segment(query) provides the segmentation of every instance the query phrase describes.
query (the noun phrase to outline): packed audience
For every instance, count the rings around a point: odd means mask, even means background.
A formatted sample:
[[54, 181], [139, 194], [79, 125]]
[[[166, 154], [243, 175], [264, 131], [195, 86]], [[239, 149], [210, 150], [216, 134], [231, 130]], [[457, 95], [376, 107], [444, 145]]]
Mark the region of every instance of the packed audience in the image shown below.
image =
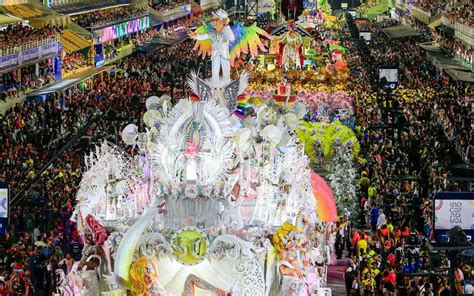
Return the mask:
[[[347, 214], [338, 221], [335, 246], [336, 256], [341, 259], [346, 249], [349, 258], [344, 276], [347, 295], [450, 295], [448, 276], [422, 277], [408, 274], [447, 270], [447, 260], [442, 254], [436, 258], [429, 255], [429, 243], [432, 239], [432, 212], [431, 197], [437, 192], [445, 190], [458, 191], [465, 189], [462, 184], [449, 181], [449, 168], [456, 160], [452, 139], [443, 134], [442, 129], [456, 124], [449, 114], [466, 125], [471, 118], [465, 113], [469, 100], [465, 98], [454, 104], [445, 100], [469, 94], [466, 85], [452, 81], [438, 81], [430, 68], [423, 69], [426, 74], [420, 77], [416, 84], [411, 84], [393, 91], [386, 89], [381, 92], [370, 91], [370, 85], [378, 82], [366, 74], [374, 71], [373, 65], [365, 62], [373, 58], [364, 57], [364, 46], [355, 42], [350, 48], [354, 79], [353, 94], [355, 98], [360, 131], [359, 140], [367, 163], [362, 167], [359, 182], [359, 208], [355, 213]], [[411, 39], [407, 39], [395, 44], [387, 43], [382, 50], [378, 48], [381, 43], [376, 42], [369, 47], [375, 60], [388, 60], [399, 63], [404, 62], [407, 73], [413, 73], [422, 61], [412, 47], [413, 55], [394, 57], [395, 48], [410, 48]], [[461, 260], [456, 269], [456, 279], [455, 290], [458, 295], [463, 295], [462, 279], [472, 279], [471, 266]], [[358, 28], [349, 21], [349, 27], [354, 38], [358, 37]], [[441, 114], [448, 122], [440, 125], [437, 120]], [[406, 74], [399, 79], [402, 86], [405, 80], [413, 78]], [[406, 62], [403, 58], [415, 58], [415, 63]], [[465, 129], [456, 132], [469, 136]], [[374, 30], [376, 39], [381, 37]], [[372, 29], [376, 28], [377, 24], [372, 24]]]
[[472, 161], [472, 157], [474, 144], [473, 142], [474, 138], [473, 128], [474, 118], [471, 117], [473, 113], [472, 108], [473, 98], [472, 100], [472, 93], [471, 96], [453, 98], [452, 96], [447, 96], [443, 98], [436, 100], [435, 111], [438, 116], [438, 118], [441, 122], [447, 137], [458, 143], [461, 148], [460, 154], [462, 154], [464, 160], [469, 163]]
[[463, 3], [458, 3], [454, 7], [450, 7], [450, 9], [444, 14], [453, 22], [457, 22], [472, 28], [473, 26], [474, 28], [474, 5], [473, 3], [468, 1], [469, 2]]
[[10, 47], [14, 47], [29, 43], [30, 42], [40, 41], [53, 36], [61, 33], [62, 29], [55, 26], [47, 25], [41, 28], [36, 28], [18, 23], [20, 24], [10, 24], [0, 31], [0, 52]]
[[440, 34], [437, 39], [440, 47], [448, 51], [452, 55], [459, 58], [464, 62], [468, 64], [474, 64], [474, 56], [473, 49], [464, 43], [454, 39], [447, 36], [443, 36]]
[[0, 100], [5, 101], [14, 98], [19, 98], [22, 94], [46, 85], [54, 81], [54, 75], [53, 66], [46, 60], [38, 63], [39, 67], [38, 74], [34, 64], [21, 68], [21, 79], [16, 71], [9, 72], [0, 75]]
[[140, 17], [148, 14], [148, 8], [131, 8], [127, 6], [122, 6], [113, 8], [95, 11], [77, 15], [72, 17], [72, 20], [77, 23], [81, 26], [85, 28], [94, 28], [105, 27], [114, 24], [120, 23], [131, 19]]
[[[364, 30], [368, 29], [373, 32], [371, 50], [371, 54], [375, 59], [377, 65], [386, 65], [398, 67], [399, 71], [399, 77], [398, 88], [417, 90], [432, 88], [431, 92], [427, 90], [426, 95], [421, 96], [421, 100], [431, 104], [438, 102], [440, 106], [448, 106], [441, 101], [448, 99], [455, 101], [459, 98], [467, 97], [462, 102], [466, 101], [464, 108], [451, 108], [444, 111], [448, 113], [450, 118], [464, 118], [461, 120], [452, 120], [449, 129], [458, 131], [453, 133], [453, 140], [461, 147], [457, 149], [464, 151], [470, 151], [473, 139], [465, 128], [470, 127], [471, 120], [470, 116], [471, 112], [469, 99], [472, 95], [472, 88], [469, 87], [469, 83], [464, 83], [455, 81], [448, 76], [444, 75], [435, 67], [431, 64], [426, 62], [426, 55], [422, 49], [416, 44], [420, 41], [415, 37], [411, 37], [400, 39], [390, 39], [381, 30], [382, 26], [372, 23], [368, 23], [364, 25], [360, 25]], [[403, 90], [402, 99], [411, 101], [416, 100], [420, 97], [417, 93], [414, 97], [408, 93], [408, 90]], [[403, 51], [398, 50], [404, 47]], [[471, 157], [468, 152], [467, 157]]]
[[185, 0], [178, 0], [174, 1], [166, 0], [149, 0], [148, 2], [150, 7], [151, 7], [160, 13], [165, 13], [168, 11], [172, 10], [177, 7], [190, 3], [189, 1]]
[[422, 10], [430, 12], [432, 16], [436, 15], [436, 14], [441, 12], [444, 10], [447, 3], [446, 1], [434, 0], [436, 1], [430, 0], [419, 0], [415, 1], [414, 6], [421, 8]]
[[[49, 60], [39, 61], [39, 71], [37, 75], [35, 65], [26, 66], [21, 69], [21, 80], [19, 77], [17, 71], [8, 72], [0, 75], [0, 101], [5, 101], [14, 98], [18, 98], [30, 91], [47, 85], [55, 81], [53, 70], [53, 66]], [[117, 57], [121, 49], [125, 46], [130, 45], [131, 49], [135, 49], [152, 40], [159, 33], [155, 27], [144, 32], [137, 34], [133, 34], [123, 38], [113, 40], [104, 44], [104, 53], [107, 60]], [[62, 61], [62, 68], [67, 73], [83, 68], [89, 64], [88, 58], [81, 51], [70, 53], [65, 55]]]
[[105, 59], [110, 60], [116, 58], [123, 49], [127, 47], [132, 48], [130, 49], [135, 49], [152, 40], [156, 36], [158, 35], [158, 31], [155, 27], [146, 31], [135, 34], [129, 35], [125, 37], [109, 41], [103, 44]]
[[65, 71], [68, 72], [72, 71], [85, 67], [88, 63], [86, 56], [83, 53], [79, 52], [72, 52], [74, 53], [69, 53], [65, 55], [62, 62], [62, 66]]
[[[97, 75], [86, 85], [72, 87], [64, 95], [57, 93], [51, 95], [43, 102], [25, 104], [16, 106], [0, 120], [1, 132], [0, 179], [7, 180], [16, 193], [20, 193], [47, 161], [89, 120], [96, 114], [105, 114], [111, 109], [117, 110], [117, 117], [127, 120], [109, 121], [102, 118], [86, 132], [93, 143], [105, 138], [120, 143], [107, 132], [110, 126], [116, 126], [119, 131], [131, 121], [141, 126], [140, 118], [145, 109], [145, 99], [152, 95], [170, 94], [176, 99], [187, 95], [185, 88], [185, 81], [190, 69], [200, 69], [200, 73], [205, 74], [210, 72], [210, 67], [203, 61], [195, 58], [195, 53], [192, 49], [193, 43], [188, 41], [177, 46], [163, 49], [156, 54], [139, 53], [120, 61], [119, 68], [123, 70], [118, 76]], [[40, 179], [24, 195], [24, 199], [11, 210], [11, 222], [6, 239], [0, 241], [0, 295], [51, 295], [55, 286], [54, 270], [61, 268], [67, 273], [75, 259], [79, 260], [82, 246], [73, 222], [69, 221], [74, 202], [75, 193], [81, 177], [82, 156], [84, 152], [77, 144], [69, 149], [51, 166], [42, 174]]]

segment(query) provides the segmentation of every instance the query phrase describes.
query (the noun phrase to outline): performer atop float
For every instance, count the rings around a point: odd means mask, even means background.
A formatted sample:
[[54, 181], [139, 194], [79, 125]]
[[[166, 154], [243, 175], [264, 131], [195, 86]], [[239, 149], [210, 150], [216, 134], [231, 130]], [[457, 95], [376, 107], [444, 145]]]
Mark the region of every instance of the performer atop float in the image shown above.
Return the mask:
[[197, 31], [189, 34], [191, 38], [198, 40], [211, 40], [212, 44], [212, 81], [217, 82], [220, 77], [220, 72], [222, 68], [223, 77], [222, 80], [226, 82], [230, 82], [230, 62], [229, 43], [235, 40], [234, 34], [229, 25], [230, 20], [228, 19], [228, 13], [221, 9], [216, 12], [213, 12], [213, 30], [202, 34], [198, 34]]
[[[264, 36], [269, 39], [273, 38], [267, 32], [257, 27], [255, 23], [248, 27], [244, 27], [239, 23], [229, 27], [228, 13], [221, 9], [213, 13], [213, 20], [212, 24], [201, 26], [193, 32], [189, 33], [190, 38], [197, 40], [195, 49], [199, 49], [199, 52], [204, 59], [207, 55], [211, 56], [212, 64], [212, 84], [218, 83], [222, 86], [230, 82], [230, 70], [234, 63], [235, 58], [240, 57], [241, 53], [247, 54], [248, 52], [253, 57], [258, 56], [258, 50], [267, 51], [259, 36], [260, 35]], [[222, 69], [222, 78], [219, 74]]]
[[302, 54], [302, 45], [303, 43], [301, 35], [294, 30], [294, 23], [291, 19], [288, 23], [288, 31], [283, 34], [280, 38], [280, 42], [278, 58], [278, 66], [283, 67], [287, 70], [292, 69], [301, 69], [303, 65], [304, 58]]

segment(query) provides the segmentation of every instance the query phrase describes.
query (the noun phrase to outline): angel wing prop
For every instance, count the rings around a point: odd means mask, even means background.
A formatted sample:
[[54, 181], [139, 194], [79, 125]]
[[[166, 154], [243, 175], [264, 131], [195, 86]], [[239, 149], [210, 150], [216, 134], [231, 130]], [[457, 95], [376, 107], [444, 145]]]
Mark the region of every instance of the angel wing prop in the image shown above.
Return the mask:
[[193, 93], [199, 97], [199, 100], [203, 101], [207, 101], [211, 99], [212, 97], [212, 90], [211, 88], [203, 79], [199, 78], [197, 73], [193, 71], [192, 71], [190, 75], [187, 80], [189, 86]]
[[224, 94], [224, 98], [225, 98], [227, 102], [227, 106], [229, 110], [233, 110], [237, 107], [238, 101], [238, 96], [242, 94], [248, 86], [248, 82], [249, 76], [248, 72], [244, 72], [239, 78], [233, 81], [228, 85], [225, 87]]
[[[196, 40], [196, 43], [193, 49], [195, 50], [199, 50], [199, 54], [203, 59], [207, 56], [211, 56], [212, 52], [212, 42], [209, 38], [205, 40]], [[211, 32], [214, 28], [212, 24], [207, 24], [209, 25], [203, 25], [197, 28], [195, 31], [198, 34], [205, 34]]]
[[233, 66], [235, 58], [239, 58], [242, 53], [246, 54], [250, 53], [252, 57], [256, 57], [258, 54], [258, 50], [265, 52], [267, 51], [263, 43], [260, 38], [260, 36], [263, 36], [270, 40], [274, 38], [262, 29], [258, 28], [255, 21], [251, 26], [246, 27], [239, 23], [231, 27], [235, 37], [235, 41], [230, 44], [230, 48], [231, 66]]
[[[247, 27], [244, 26], [240, 23], [237, 24], [231, 27], [235, 37], [235, 40], [230, 45], [230, 51], [231, 66], [233, 66], [235, 58], [239, 58], [241, 54], [246, 54], [250, 53], [252, 57], [257, 57], [259, 49], [266, 52], [267, 50], [259, 36], [263, 36], [271, 40], [273, 37], [263, 30], [257, 27], [256, 22]], [[207, 57], [212, 55], [212, 43], [210, 39], [205, 40], [197, 40], [193, 50], [197, 50], [203, 59]], [[212, 23], [207, 25], [203, 25], [197, 28], [195, 32], [198, 34], [203, 34], [211, 32], [214, 29]]]

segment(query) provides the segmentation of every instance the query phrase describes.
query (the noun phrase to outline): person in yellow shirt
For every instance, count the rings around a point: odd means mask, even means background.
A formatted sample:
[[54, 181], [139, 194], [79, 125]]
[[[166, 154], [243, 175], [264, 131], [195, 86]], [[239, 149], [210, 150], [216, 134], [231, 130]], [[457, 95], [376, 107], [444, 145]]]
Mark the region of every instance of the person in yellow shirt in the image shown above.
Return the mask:
[[367, 253], [367, 248], [368, 244], [366, 240], [362, 237], [358, 240], [357, 245], [357, 255], [359, 256], [361, 253], [361, 249], [364, 255], [365, 254]]
[[364, 292], [364, 295], [372, 295], [373, 291], [374, 292], [376, 284], [375, 280], [371, 275], [370, 273], [366, 273], [364, 277], [363, 278], [361, 285]]
[[394, 226], [390, 221], [387, 225], [387, 229], [388, 229], [390, 233], [392, 233], [394, 229]]

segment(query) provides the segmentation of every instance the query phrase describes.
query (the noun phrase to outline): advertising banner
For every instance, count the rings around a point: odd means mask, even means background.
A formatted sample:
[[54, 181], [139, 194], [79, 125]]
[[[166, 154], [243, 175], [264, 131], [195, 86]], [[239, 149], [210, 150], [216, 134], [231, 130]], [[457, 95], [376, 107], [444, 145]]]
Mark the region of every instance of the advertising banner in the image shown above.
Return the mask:
[[134, 33], [150, 28], [150, 19], [149, 15], [144, 17], [135, 19], [103, 28], [94, 31], [93, 33], [95, 38], [99, 43], [103, 43], [108, 41], [127, 36]]
[[61, 47], [59, 42], [54, 42], [52, 43], [35, 48], [22, 51], [18, 53], [8, 55], [0, 58], [0, 72], [24, 65], [25, 64], [40, 60], [41, 59], [47, 58], [59, 55]]
[[436, 217], [435, 226], [435, 230], [447, 230], [451, 229], [456, 226], [460, 227], [464, 230], [474, 230], [474, 200], [455, 200], [435, 199], [435, 219]]
[[17, 52], [16, 54], [8, 55], [9, 56], [0, 57], [0, 71], [2, 71], [19, 66], [20, 61], [19, 60], [19, 55]]
[[0, 182], [0, 219], [7, 219], [9, 214], [9, 189], [7, 184], [3, 182]]
[[474, 240], [474, 192], [440, 192], [435, 195], [433, 202], [433, 219], [434, 237], [436, 242], [446, 242], [449, 237], [449, 231], [455, 227], [460, 227], [466, 235], [467, 240], [473, 242]]

